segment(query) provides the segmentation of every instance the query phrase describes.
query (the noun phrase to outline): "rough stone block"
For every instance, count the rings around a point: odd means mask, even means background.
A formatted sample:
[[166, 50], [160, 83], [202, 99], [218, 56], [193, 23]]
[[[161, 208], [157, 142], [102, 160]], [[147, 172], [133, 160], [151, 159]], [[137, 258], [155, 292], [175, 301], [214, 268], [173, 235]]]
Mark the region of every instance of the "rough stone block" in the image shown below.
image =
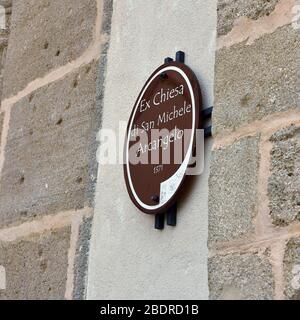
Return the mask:
[[244, 42], [230, 47], [221, 49], [217, 52], [216, 61], [215, 84], [215, 106], [213, 115], [214, 133], [220, 133], [223, 129], [233, 130], [247, 123], [261, 119], [265, 116], [274, 113], [299, 108], [299, 71], [300, 59], [299, 50], [300, 34], [298, 30], [294, 30], [291, 26], [286, 26], [276, 30], [276, 32], [264, 36], [255, 41], [252, 45], [248, 45]]
[[89, 249], [91, 234], [92, 222], [92, 217], [84, 218], [84, 220], [80, 227], [79, 236], [76, 253], [76, 258], [74, 266], [75, 267], [74, 286], [73, 298], [76, 300], [85, 300], [86, 287], [87, 283], [88, 261]]
[[8, 36], [7, 31], [3, 30], [0, 29], [0, 98], [2, 101], [3, 85], [3, 78], [4, 66], [6, 55], [8, 39]]
[[68, 255], [70, 232], [70, 228], [64, 228], [38, 235], [34, 235], [11, 242], [0, 242], [0, 265], [5, 268], [6, 282], [6, 290], [0, 290], [0, 299], [42, 299], [63, 299], [65, 294], [68, 260]]
[[4, 78], [4, 97], [8, 97], [15, 94], [24, 88], [30, 82], [37, 78], [42, 77], [52, 69], [64, 65], [80, 56], [88, 47], [92, 43], [97, 11], [96, 0], [66, 0], [62, 2], [61, 0], [15, 0], [13, 6], [11, 29]]
[[94, 179], [90, 172], [90, 151], [96, 141], [95, 137], [96, 133], [97, 111], [95, 107], [97, 62], [95, 62], [70, 74], [60, 81], [48, 85], [36, 91], [31, 95], [24, 98], [12, 106], [9, 130], [7, 140], [4, 165], [0, 183], [0, 226], [12, 223], [24, 221], [42, 215], [51, 214], [65, 210], [78, 209], [87, 205], [91, 195], [87, 190]]
[[0, 113], [0, 147], [1, 145], [1, 140], [3, 127], [4, 115], [4, 113]]
[[268, 187], [270, 206], [270, 212], [274, 225], [283, 226], [300, 219], [300, 126], [292, 125], [273, 134], [270, 140], [275, 144], [271, 152], [271, 175]]
[[284, 257], [284, 264], [285, 286], [285, 295], [286, 299], [296, 300], [300, 300], [300, 238], [290, 240], [287, 244], [286, 249]]
[[235, 253], [222, 256], [215, 256], [209, 259], [208, 266], [208, 271], [210, 295], [210, 299], [215, 300], [269, 300], [273, 299], [274, 291], [274, 281], [272, 273], [272, 267], [268, 260], [266, 254], [248, 253]]
[[4, 8], [8, 8], [12, 6], [12, 0], [0, 0], [0, 5], [4, 7]]
[[217, 8], [218, 14], [218, 20], [217, 27], [219, 36], [224, 35], [231, 31], [233, 27], [236, 20], [241, 17], [244, 16], [254, 20], [256, 20], [263, 16], [268, 15], [273, 11], [275, 7], [279, 0], [253, 0], [249, 1], [241, 0], [219, 0]]
[[249, 233], [253, 230], [252, 220], [257, 211], [257, 178], [259, 163], [259, 152], [258, 147], [259, 141], [259, 137], [246, 137], [236, 142], [231, 146], [213, 151], [212, 155], [210, 171], [209, 190], [209, 244], [222, 241], [230, 241]]

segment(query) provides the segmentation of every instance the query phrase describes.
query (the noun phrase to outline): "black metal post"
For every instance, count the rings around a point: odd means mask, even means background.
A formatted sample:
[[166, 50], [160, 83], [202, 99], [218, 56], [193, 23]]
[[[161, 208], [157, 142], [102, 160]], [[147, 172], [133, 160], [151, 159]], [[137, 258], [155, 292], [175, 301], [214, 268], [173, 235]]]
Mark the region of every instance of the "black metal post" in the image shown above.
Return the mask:
[[177, 51], [179, 52], [176, 52], [176, 61], [179, 62], [184, 63], [185, 61], [185, 53], [181, 51]]
[[163, 230], [164, 229], [164, 225], [165, 215], [164, 213], [160, 214], [156, 214], [155, 217], [155, 229], [159, 230]]
[[172, 226], [176, 226], [177, 222], [177, 203], [175, 203], [168, 209], [167, 214], [167, 225]]

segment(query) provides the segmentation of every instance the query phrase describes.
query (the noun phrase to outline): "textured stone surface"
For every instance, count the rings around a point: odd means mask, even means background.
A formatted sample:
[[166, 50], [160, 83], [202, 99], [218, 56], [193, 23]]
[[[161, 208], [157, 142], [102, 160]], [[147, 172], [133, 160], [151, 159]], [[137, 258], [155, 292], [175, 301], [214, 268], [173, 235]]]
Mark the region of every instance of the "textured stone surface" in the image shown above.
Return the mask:
[[209, 191], [209, 245], [221, 241], [229, 241], [248, 233], [253, 230], [252, 220], [256, 213], [257, 207], [257, 178], [259, 162], [259, 153], [258, 149], [259, 137], [246, 137], [236, 142], [231, 146], [213, 151], [210, 170]]
[[253, 0], [249, 1], [245, 0], [219, 0], [217, 9], [218, 13], [218, 35], [224, 35], [228, 33], [232, 29], [234, 24], [237, 19], [243, 16], [256, 20], [261, 17], [270, 14], [274, 9], [279, 0]]
[[0, 5], [4, 7], [5, 9], [5, 16], [1, 16], [0, 14], [1, 23], [3, 23], [3, 18], [5, 22], [5, 26], [1, 25], [3, 26], [0, 27], [5, 29], [0, 29], [0, 100], [2, 99], [3, 79], [4, 66], [6, 58], [7, 47], [8, 43], [8, 39], [10, 31], [11, 6], [12, 0], [2, 0], [1, 2], [0, 0]]
[[4, 113], [0, 113], [0, 147], [1, 145], [1, 140], [3, 127], [4, 115]]
[[300, 79], [299, 75], [300, 55], [300, 34], [298, 30], [294, 30], [291, 26], [286, 26], [276, 30], [276, 32], [266, 35], [255, 41], [252, 45], [248, 45], [244, 42], [228, 48], [223, 48], [217, 52], [216, 61], [215, 84], [215, 106], [213, 116], [213, 120], [215, 133], [218, 133], [224, 129], [233, 129], [272, 113], [299, 107], [299, 95]]
[[20, 239], [13, 242], [0, 242], [0, 265], [4, 266], [6, 273], [6, 290], [0, 290], [0, 299], [64, 299], [67, 274], [68, 255], [70, 232], [70, 228], [64, 228], [50, 232], [46, 232], [40, 235], [33, 235], [26, 238]]
[[0, 0], [0, 5], [5, 7], [6, 8], [11, 7], [12, 3], [12, 0]]
[[4, 165], [1, 178], [0, 193], [0, 226], [10, 223], [21, 222], [45, 214], [50, 214], [64, 210], [82, 208], [92, 196], [92, 192], [87, 192], [88, 186], [95, 178], [89, 174], [91, 145], [95, 142], [96, 123], [95, 94], [97, 63], [92, 63], [69, 75], [60, 81], [53, 83], [38, 90], [31, 95], [22, 99], [12, 107]]
[[270, 140], [273, 142], [274, 146], [271, 152], [271, 175], [268, 188], [270, 204], [270, 211], [273, 222], [276, 225], [286, 225], [296, 220], [300, 220], [300, 126], [296, 126], [292, 125], [273, 134]]
[[223, 256], [217, 256], [210, 258], [208, 264], [210, 299], [215, 300], [269, 300], [273, 299], [274, 289], [274, 282], [272, 272], [272, 267], [266, 255], [259, 255], [256, 253], [248, 253], [244, 254], [240, 253], [236, 253]]
[[[97, 190], [89, 264], [88, 287], [87, 299], [204, 299], [208, 298], [207, 275], [207, 224], [208, 164], [204, 173], [194, 181], [190, 192], [183, 192], [178, 211], [178, 226], [174, 229], [167, 226], [162, 233], [153, 228], [153, 217], [140, 213], [131, 202], [124, 182], [122, 165], [112, 166], [100, 166], [97, 182]], [[180, 49], [188, 53], [188, 63], [201, 80], [204, 105], [209, 107], [213, 102], [214, 48], [211, 44], [215, 42], [216, 1], [199, 0], [195, 1], [170, 1], [153, 0], [149, 1], [113, 1], [113, 20], [104, 93], [101, 89], [102, 77], [99, 78], [99, 95], [104, 95], [102, 127], [117, 130], [120, 120], [127, 121], [134, 102], [149, 74], [153, 73], [153, 66], [160, 65], [163, 58], [169, 55], [174, 56], [175, 51]], [[209, 164], [211, 139], [206, 140], [206, 160]]]
[[4, 42], [0, 43], [0, 99], [2, 99], [2, 95], [3, 81], [3, 63], [5, 59], [5, 54], [6, 48], [4, 43], [2, 43]]
[[287, 299], [300, 300], [300, 237], [295, 239], [291, 239], [287, 244], [285, 253], [284, 258], [284, 264], [285, 286], [285, 295]]
[[4, 97], [7, 97], [15, 94], [26, 86], [30, 82], [35, 79], [43, 76], [50, 70], [56, 67], [61, 66], [79, 57], [88, 47], [92, 41], [97, 11], [95, 0], [66, 0], [62, 2], [61, 0], [15, 0], [13, 6], [10, 38], [5, 69]]
[[74, 289], [73, 298], [77, 300], [81, 300], [85, 299], [86, 293], [87, 276], [88, 266], [88, 260], [90, 241], [91, 236], [92, 218], [84, 218], [84, 220], [80, 227], [78, 243], [76, 253], [75, 267], [74, 285]]

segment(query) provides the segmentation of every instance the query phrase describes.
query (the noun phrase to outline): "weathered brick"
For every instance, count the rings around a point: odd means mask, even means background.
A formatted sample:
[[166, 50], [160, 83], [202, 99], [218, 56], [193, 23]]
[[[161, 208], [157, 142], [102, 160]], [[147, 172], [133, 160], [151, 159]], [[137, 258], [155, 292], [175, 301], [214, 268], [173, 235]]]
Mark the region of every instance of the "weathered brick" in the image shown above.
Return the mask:
[[42, 215], [55, 213], [64, 210], [83, 208], [91, 197], [91, 193], [87, 194], [87, 190], [94, 179], [90, 173], [90, 152], [95, 142], [97, 115], [95, 106], [97, 61], [88, 66], [84, 66], [79, 70], [70, 74], [60, 81], [48, 85], [36, 91], [31, 95], [22, 99], [12, 106], [10, 122], [5, 155], [5, 160], [0, 183], [0, 227], [10, 223], [21, 222]]
[[80, 56], [88, 47], [92, 42], [97, 11], [95, 0], [66, 0], [63, 2], [60, 0], [14, 0], [11, 25], [11, 32], [5, 69], [4, 98], [15, 94], [22, 89], [30, 82], [35, 79], [43, 76], [52, 69], [64, 65]]
[[6, 278], [6, 290], [0, 290], [0, 299], [64, 299], [67, 275], [69, 241], [70, 235], [70, 228], [63, 228], [50, 232], [50, 231], [39, 235], [37, 234], [11, 242], [0, 242], [0, 264], [5, 268]]
[[286, 299], [296, 300], [300, 300], [300, 238], [290, 240], [287, 244], [286, 249], [284, 257], [284, 266], [285, 288], [285, 295]]
[[300, 126], [296, 126], [292, 125], [273, 134], [270, 140], [274, 143], [271, 153], [271, 174], [268, 187], [270, 206], [270, 213], [274, 224], [276, 225], [283, 226], [300, 219]]
[[218, 14], [218, 21], [217, 26], [219, 36], [224, 35], [231, 31], [234, 25], [235, 21], [239, 18], [243, 16], [256, 20], [261, 17], [270, 14], [274, 9], [279, 0], [253, 0], [249, 1], [241, 0], [219, 0], [217, 8]]
[[245, 124], [262, 118], [267, 115], [277, 112], [299, 108], [299, 95], [300, 79], [299, 74], [300, 56], [299, 51], [300, 33], [289, 25], [276, 30], [276, 32], [264, 36], [255, 41], [252, 45], [248, 45], [244, 42], [230, 47], [221, 49], [217, 52], [216, 61], [215, 84], [215, 105], [213, 119], [215, 133], [219, 133], [224, 129], [233, 130]]
[[273, 299], [274, 291], [274, 281], [272, 273], [272, 267], [266, 255], [267, 254], [249, 253], [235, 253], [222, 256], [215, 256], [209, 259], [208, 266], [208, 272], [210, 295], [210, 299], [215, 300], [269, 300]]
[[231, 146], [213, 151], [211, 161], [209, 185], [209, 245], [215, 242], [232, 240], [249, 233], [253, 230], [252, 220], [257, 211], [257, 178], [259, 162], [259, 152], [258, 147], [259, 141], [259, 137], [246, 137], [236, 142]]

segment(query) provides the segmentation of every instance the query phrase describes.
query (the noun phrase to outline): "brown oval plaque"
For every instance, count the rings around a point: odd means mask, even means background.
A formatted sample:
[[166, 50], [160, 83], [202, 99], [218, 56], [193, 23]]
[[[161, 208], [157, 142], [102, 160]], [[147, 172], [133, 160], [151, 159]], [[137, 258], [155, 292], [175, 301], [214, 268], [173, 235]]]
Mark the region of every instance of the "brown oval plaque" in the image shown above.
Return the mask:
[[200, 128], [201, 93], [199, 84], [195, 75], [185, 64], [178, 62], [169, 62], [159, 67], [149, 78], [138, 97], [130, 117], [126, 134], [124, 154], [124, 172], [127, 189], [133, 203], [142, 211], [148, 214], [157, 214], [166, 211], [176, 200], [176, 196], [180, 190], [195, 146], [195, 130]]

